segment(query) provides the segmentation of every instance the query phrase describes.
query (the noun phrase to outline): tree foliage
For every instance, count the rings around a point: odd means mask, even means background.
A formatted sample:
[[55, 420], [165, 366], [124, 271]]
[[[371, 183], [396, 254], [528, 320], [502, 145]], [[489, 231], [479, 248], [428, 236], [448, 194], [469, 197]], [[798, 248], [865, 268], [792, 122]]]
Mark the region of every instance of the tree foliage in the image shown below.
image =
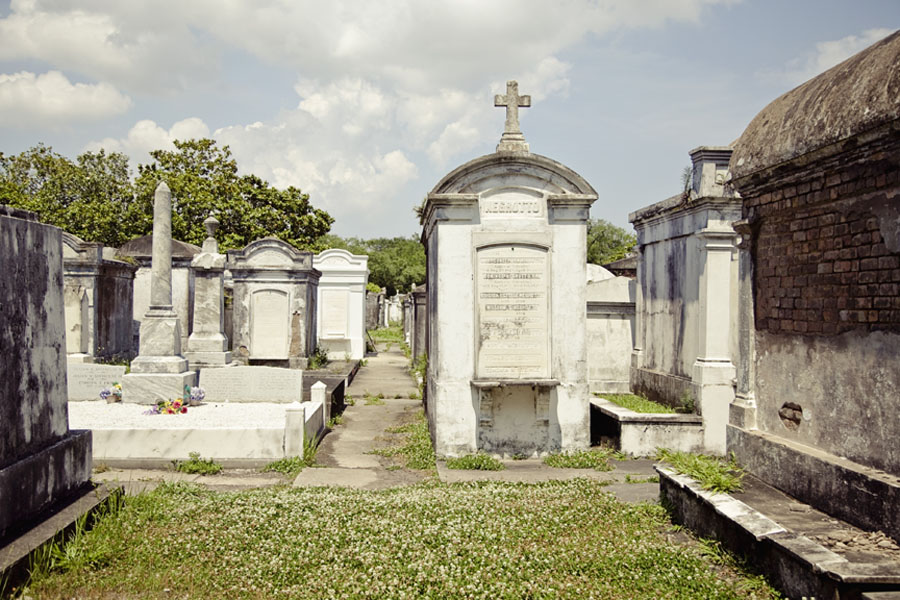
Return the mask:
[[115, 248], [133, 237], [135, 229], [142, 220], [142, 215], [134, 202], [127, 157], [121, 153], [86, 152], [77, 157], [76, 163], [55, 152], [49, 147], [40, 144], [15, 156], [0, 155], [0, 202], [35, 212], [43, 222], [57, 226], [85, 240], [98, 241]]
[[221, 222], [217, 235], [222, 250], [242, 247], [256, 239], [273, 235], [301, 249], [316, 250], [322, 245], [317, 241], [328, 232], [333, 221], [328, 213], [311, 205], [308, 196], [293, 186], [280, 191], [253, 174], [238, 175], [238, 167], [227, 145], [219, 148], [212, 139], [175, 141], [175, 151], [159, 150], [151, 152], [152, 163], [138, 166], [138, 175], [132, 184], [126, 156], [118, 153], [86, 152], [73, 162], [41, 144], [14, 157], [0, 154], [0, 202], [37, 212], [42, 221], [55, 225], [88, 241], [98, 241], [113, 247], [152, 231], [152, 207], [155, 190], [160, 181], [166, 181], [173, 193], [173, 235], [176, 239], [200, 245], [207, 235], [202, 221], [212, 214]]
[[599, 265], [606, 264], [624, 258], [636, 243], [636, 236], [617, 226], [603, 219], [590, 219], [588, 223], [587, 240], [587, 262]]
[[378, 238], [367, 240], [354, 237], [342, 238], [335, 235], [323, 236], [321, 243], [328, 248], [343, 248], [355, 254], [365, 254], [369, 255], [368, 266], [370, 273], [369, 280], [377, 286], [385, 288], [389, 297], [398, 292], [405, 293], [410, 291], [412, 286], [425, 282], [425, 257], [424, 248], [419, 241], [418, 236], [386, 238]]

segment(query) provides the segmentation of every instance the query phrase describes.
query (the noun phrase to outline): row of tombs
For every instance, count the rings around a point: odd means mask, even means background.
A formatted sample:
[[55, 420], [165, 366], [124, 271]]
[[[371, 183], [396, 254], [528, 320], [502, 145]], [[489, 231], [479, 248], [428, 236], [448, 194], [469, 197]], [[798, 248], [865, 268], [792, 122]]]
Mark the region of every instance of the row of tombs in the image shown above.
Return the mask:
[[[629, 215], [638, 235], [634, 277], [586, 266], [586, 222], [597, 193], [582, 176], [556, 161], [532, 152], [510, 114], [496, 152], [467, 162], [444, 177], [426, 197], [422, 236], [427, 258], [427, 283], [408, 295], [400, 310], [414, 355], [427, 357], [425, 408], [436, 454], [444, 456], [486, 452], [514, 455], [585, 449], [591, 444], [591, 406], [620, 422], [622, 445], [628, 423], [660, 435], [647, 444], [733, 454], [750, 472], [794, 496], [858, 525], [900, 539], [900, 363], [900, 97], [890, 85], [900, 56], [898, 33], [779, 98], [762, 111], [733, 145], [692, 150], [692, 179], [688, 190]], [[178, 249], [171, 239], [171, 201], [163, 184], [157, 194], [148, 298], [142, 300], [135, 267], [113, 260], [100, 246], [79, 242], [13, 208], [0, 213], [4, 277], [0, 277], [3, 391], [0, 449], [0, 506], [11, 498], [26, 504], [18, 514], [33, 514], [64, 483], [43, 485], [43, 497], [8, 484], [12, 480], [85, 482], [89, 475], [91, 431], [68, 431], [65, 372], [93, 356], [119, 355], [132, 336], [132, 320], [140, 317], [140, 350], [129, 377], [175, 382], [161, 391], [146, 387], [140, 398], [168, 395], [191, 377], [188, 365], [202, 365], [201, 372], [224, 373], [229, 362], [299, 368], [329, 332], [340, 342], [332, 351], [359, 358], [349, 332], [365, 330], [365, 261], [333, 250], [315, 257], [268, 238], [222, 256], [211, 235], [178, 282]], [[591, 392], [632, 391], [672, 406], [691, 399], [694, 415], [635, 417], [609, 407]], [[225, 340], [225, 270], [233, 287], [232, 343]], [[326, 288], [327, 264], [332, 258], [343, 278], [358, 277]], [[512, 82], [504, 102], [529, 106]], [[133, 288], [133, 304], [111, 300]], [[179, 296], [193, 311], [179, 316]]]
[[[201, 377], [219, 366], [252, 365], [305, 369], [313, 354], [324, 351], [330, 360], [359, 360], [365, 355], [367, 257], [335, 248], [313, 255], [272, 237], [258, 240], [241, 249], [219, 254], [213, 235], [217, 224], [213, 218], [207, 220], [209, 235], [202, 248], [171, 239], [171, 307], [177, 318], [179, 331], [174, 355], [183, 355], [191, 369], [201, 369]], [[66, 232], [62, 234], [67, 363], [69, 400], [95, 400], [100, 389], [124, 378], [124, 401], [145, 401], [165, 398], [129, 395], [124, 363], [133, 359], [141, 347], [140, 330], [152, 304], [152, 236], [138, 237], [117, 250], [81, 240]], [[214, 394], [222, 387], [213, 382], [202, 382]], [[208, 377], [231, 380], [233, 376], [218, 372]], [[209, 400], [230, 400], [226, 395]], [[231, 387], [224, 385], [223, 394]]]

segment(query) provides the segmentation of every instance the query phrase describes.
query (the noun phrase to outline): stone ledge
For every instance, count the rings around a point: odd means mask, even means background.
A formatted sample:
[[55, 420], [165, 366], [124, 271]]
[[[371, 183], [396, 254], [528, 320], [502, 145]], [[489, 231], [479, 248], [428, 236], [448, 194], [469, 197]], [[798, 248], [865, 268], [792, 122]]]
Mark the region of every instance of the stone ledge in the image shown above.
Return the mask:
[[[817, 449], [756, 430], [750, 431], [729, 424], [726, 428], [728, 449], [734, 449], [740, 463], [756, 476], [770, 485], [800, 500], [863, 529], [883, 531], [895, 540], [900, 541], [900, 478]], [[807, 477], [795, 477], [796, 472], [812, 474]]]
[[670, 508], [673, 520], [686, 526], [702, 537], [714, 537], [731, 551], [746, 558], [772, 578], [776, 586], [790, 597], [813, 597], [828, 598], [858, 597], [861, 592], [875, 589], [884, 591], [900, 589], [900, 566], [895, 563], [866, 563], [852, 562], [806, 537], [790, 531], [767, 516], [730, 495], [704, 490], [697, 481], [658, 464], [656, 469], [660, 476], [660, 494]]
[[470, 384], [477, 389], [483, 389], [503, 387], [527, 387], [550, 388], [560, 385], [559, 381], [554, 379], [501, 379], [493, 380], [473, 379]]
[[605, 437], [614, 439], [617, 449], [627, 454], [638, 456], [652, 456], [660, 446], [679, 451], [702, 451], [704, 447], [704, 425], [700, 416], [693, 414], [655, 414], [637, 413], [602, 398], [595, 397], [590, 400], [592, 417], [591, 433], [592, 443], [601, 443]]

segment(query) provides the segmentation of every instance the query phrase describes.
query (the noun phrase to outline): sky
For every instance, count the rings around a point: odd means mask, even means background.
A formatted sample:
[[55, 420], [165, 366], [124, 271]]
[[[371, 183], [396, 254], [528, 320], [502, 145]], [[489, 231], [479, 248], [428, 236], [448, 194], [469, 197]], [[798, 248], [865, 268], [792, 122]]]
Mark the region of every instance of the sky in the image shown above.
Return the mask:
[[0, 2], [0, 152], [14, 155], [42, 142], [69, 158], [102, 148], [128, 154], [132, 171], [151, 161], [149, 150], [174, 148], [171, 140], [210, 137], [230, 147], [242, 173], [254, 173], [278, 188], [297, 186], [334, 217], [333, 234], [366, 238], [404, 236], [421, 233], [413, 209], [444, 175], [473, 158], [493, 152], [504, 128], [505, 110], [492, 106], [494, 93], [505, 93], [507, 79], [519, 80], [519, 93], [532, 95], [532, 107], [520, 109], [521, 127], [532, 152], [552, 158], [581, 173], [599, 194], [590, 214], [631, 230], [627, 214], [678, 193], [691, 148], [703, 145], [727, 145], [737, 139], [753, 117], [776, 97], [900, 28], [900, 0], [156, 0], [152, 2], [133, 0], [9, 0]]

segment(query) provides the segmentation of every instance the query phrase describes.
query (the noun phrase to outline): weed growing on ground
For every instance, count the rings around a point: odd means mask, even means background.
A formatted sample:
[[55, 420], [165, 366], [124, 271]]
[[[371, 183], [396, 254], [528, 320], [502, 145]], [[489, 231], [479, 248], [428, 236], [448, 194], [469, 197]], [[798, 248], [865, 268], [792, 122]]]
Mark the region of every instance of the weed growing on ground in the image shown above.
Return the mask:
[[318, 345], [315, 348], [314, 352], [308, 359], [307, 368], [311, 370], [316, 370], [325, 368], [330, 362], [326, 350]]
[[383, 456], [390, 457], [396, 456], [404, 459], [406, 468], [420, 470], [427, 470], [436, 472], [436, 460], [423, 410], [419, 410], [415, 421], [399, 426], [388, 428], [386, 433], [407, 434], [404, 440], [398, 445], [375, 449], [371, 453]]
[[294, 477], [300, 473], [303, 469], [306, 466], [302, 457], [296, 456], [291, 457], [286, 457], [269, 463], [261, 470], [264, 472], [278, 472], [290, 477]]
[[329, 420], [326, 425], [328, 429], [334, 429], [335, 427], [343, 424], [343, 414], [334, 414]]
[[676, 412], [674, 408], [651, 401], [644, 397], [632, 394], [599, 394], [598, 392], [597, 396], [607, 400], [622, 407], [638, 413], [653, 414], [673, 414]]
[[454, 458], [450, 458], [446, 460], [446, 465], [448, 469], [463, 470], [480, 470], [497, 471], [505, 469], [504, 464], [499, 460], [485, 453], [478, 453]]
[[176, 460], [172, 461], [176, 471], [189, 474], [214, 475], [222, 471], [223, 467], [212, 459], [201, 459], [199, 452], [189, 452], [189, 460], [185, 461]]
[[383, 395], [381, 394], [376, 396], [366, 395], [364, 403], [366, 406], [375, 405], [384, 405], [385, 403], [383, 399]]
[[570, 468], [585, 469], [592, 468], [599, 471], [611, 471], [613, 468], [609, 461], [614, 456], [614, 451], [608, 448], [593, 448], [589, 450], [558, 453], [550, 454], [543, 459], [544, 464], [552, 467], [561, 468]]
[[389, 342], [400, 343], [404, 341], [404, 336], [402, 328], [400, 325], [391, 325], [389, 326], [373, 330], [369, 332], [371, 338], [377, 342]]
[[650, 598], [731, 600], [772, 598], [774, 593], [763, 584], [753, 588], [727, 567], [716, 565], [692, 542], [676, 545], [666, 536], [672, 524], [659, 505], [619, 503], [598, 481], [582, 478], [529, 485], [494, 482], [448, 485], [433, 483], [373, 492], [341, 488], [272, 488], [222, 493], [184, 484], [164, 484], [152, 491], [128, 498], [118, 517], [104, 519], [83, 536], [84, 552], [102, 549], [105, 561], [63, 572], [52, 571], [35, 578], [28, 595], [38, 598], [170, 597], [175, 598], [325, 598], [329, 597], [466, 598]]
[[689, 453], [658, 448], [656, 459], [668, 463], [677, 472], [691, 477], [698, 481], [704, 489], [716, 492], [728, 493], [742, 490], [743, 469], [739, 466], [733, 452], [728, 459], [700, 454]]
[[633, 477], [629, 474], [626, 474], [625, 479], [625, 483], [635, 484], [646, 483], [659, 483], [659, 476], [651, 476], [644, 478], [637, 477]]
[[344, 396], [344, 402], [345, 406], [354, 406], [355, 404], [355, 398], [348, 394]]

